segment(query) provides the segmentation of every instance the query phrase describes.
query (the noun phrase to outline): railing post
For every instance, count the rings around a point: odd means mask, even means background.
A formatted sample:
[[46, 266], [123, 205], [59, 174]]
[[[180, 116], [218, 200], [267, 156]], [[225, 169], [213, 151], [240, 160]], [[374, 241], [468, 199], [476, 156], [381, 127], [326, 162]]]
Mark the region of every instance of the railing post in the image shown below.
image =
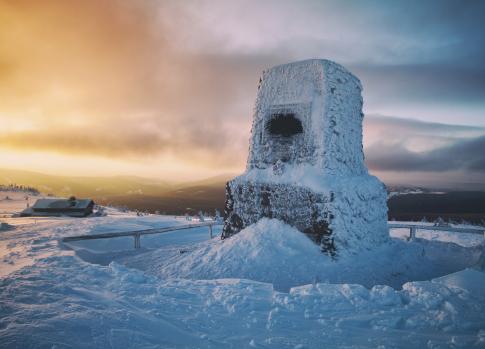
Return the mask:
[[412, 226], [410, 228], [410, 240], [414, 240], [416, 237], [416, 227]]

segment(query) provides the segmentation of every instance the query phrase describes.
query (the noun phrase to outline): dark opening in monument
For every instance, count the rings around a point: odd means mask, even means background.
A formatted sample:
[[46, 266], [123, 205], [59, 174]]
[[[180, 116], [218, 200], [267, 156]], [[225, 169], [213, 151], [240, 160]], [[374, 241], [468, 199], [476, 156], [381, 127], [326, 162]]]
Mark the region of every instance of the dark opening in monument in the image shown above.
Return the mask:
[[289, 137], [303, 132], [301, 121], [294, 116], [294, 114], [273, 114], [271, 120], [266, 124], [266, 128], [269, 134], [279, 136]]

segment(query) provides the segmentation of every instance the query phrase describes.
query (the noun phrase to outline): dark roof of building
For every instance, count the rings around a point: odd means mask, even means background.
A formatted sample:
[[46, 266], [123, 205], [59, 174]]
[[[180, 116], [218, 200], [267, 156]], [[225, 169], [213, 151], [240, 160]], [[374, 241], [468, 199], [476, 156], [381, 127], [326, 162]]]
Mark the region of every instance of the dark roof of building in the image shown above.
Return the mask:
[[34, 209], [71, 209], [69, 208], [76, 209], [84, 209], [94, 202], [90, 199], [75, 199], [75, 200], [47, 198], [48, 199], [38, 199], [32, 207]]

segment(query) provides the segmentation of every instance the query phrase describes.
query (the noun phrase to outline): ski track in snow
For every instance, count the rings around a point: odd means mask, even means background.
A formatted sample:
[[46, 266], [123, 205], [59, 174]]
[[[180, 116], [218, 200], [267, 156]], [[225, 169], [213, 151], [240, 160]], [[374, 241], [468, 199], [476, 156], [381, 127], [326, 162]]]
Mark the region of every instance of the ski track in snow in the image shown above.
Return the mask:
[[[158, 216], [137, 217], [128, 213], [113, 216], [83, 219], [50, 219], [19, 225], [16, 229], [0, 232], [0, 269], [3, 275], [0, 279], [0, 348], [7, 348], [318, 348], [344, 347], [361, 348], [410, 348], [485, 347], [485, 272], [475, 269], [468, 269], [428, 281], [407, 282], [400, 291], [387, 286], [365, 287], [361, 285], [345, 283], [338, 284], [314, 283], [290, 288], [288, 292], [280, 292], [269, 283], [240, 279], [191, 280], [152, 275], [170, 260], [178, 263], [199, 251], [221, 243], [216, 239], [208, 242], [207, 228], [189, 231], [143, 237], [141, 251], [133, 251], [133, 239], [97, 240], [100, 244], [77, 244], [75, 252], [57, 240], [64, 236], [185, 224], [184, 220]], [[467, 240], [468, 249], [483, 248], [483, 241], [477, 240], [474, 246]], [[227, 252], [234, 252], [236, 247], [226, 244]], [[159, 264], [150, 269], [146, 265], [157, 260]], [[258, 253], [250, 263], [257, 263]], [[427, 247], [434, 242], [426, 241]], [[274, 252], [282, 253], [277, 247]]]

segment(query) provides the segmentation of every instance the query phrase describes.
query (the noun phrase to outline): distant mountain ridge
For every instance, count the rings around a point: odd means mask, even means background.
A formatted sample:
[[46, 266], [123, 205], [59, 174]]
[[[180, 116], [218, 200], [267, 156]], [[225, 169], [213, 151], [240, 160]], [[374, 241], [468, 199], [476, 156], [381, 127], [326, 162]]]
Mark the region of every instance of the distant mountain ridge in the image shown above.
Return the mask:
[[[0, 169], [0, 185], [14, 184], [33, 187], [44, 193], [67, 197], [73, 195], [79, 197], [90, 197], [100, 204], [126, 207], [135, 210], [173, 214], [195, 214], [200, 211], [211, 213], [218, 209], [222, 214], [225, 198], [225, 183], [234, 177], [234, 174], [225, 174], [200, 180], [188, 182], [171, 182], [154, 179], [132, 176], [94, 177], [77, 177], [57, 176], [27, 171]], [[418, 186], [395, 185], [387, 187], [388, 195], [389, 219], [406, 220], [420, 220], [424, 217], [431, 220], [441, 217], [445, 219], [459, 220], [463, 219], [473, 222], [481, 223], [485, 218], [485, 192], [477, 191], [446, 191]]]
[[172, 214], [180, 214], [185, 212], [194, 213], [200, 210], [207, 211], [221, 210], [224, 203], [225, 183], [236, 175], [232, 174], [224, 174], [195, 181], [181, 182], [172, 182], [143, 177], [131, 176], [94, 177], [86, 176], [58, 176], [29, 171], [0, 168], [0, 183], [5, 185], [14, 184], [33, 187], [45, 194], [52, 194], [58, 196], [68, 197], [72, 195], [79, 197], [86, 197], [93, 198], [97, 203], [119, 206], [125, 206], [130, 209], [156, 211]]

